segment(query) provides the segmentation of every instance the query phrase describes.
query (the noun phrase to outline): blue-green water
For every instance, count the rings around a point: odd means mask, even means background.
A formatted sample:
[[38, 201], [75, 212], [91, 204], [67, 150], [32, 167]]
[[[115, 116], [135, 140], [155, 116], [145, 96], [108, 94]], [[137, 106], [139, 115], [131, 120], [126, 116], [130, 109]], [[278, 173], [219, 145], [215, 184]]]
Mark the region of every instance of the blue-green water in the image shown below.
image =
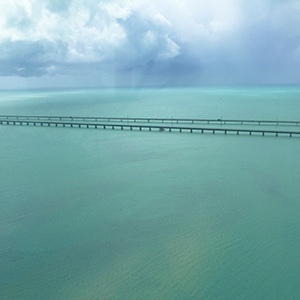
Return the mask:
[[[300, 279], [300, 160], [299, 155], [300, 139], [286, 137], [181, 133], [19, 126], [0, 126], [0, 299], [179, 299], [231, 300], [248, 299], [300, 299], [299, 283]], [[295, 87], [241, 88], [128, 89], [60, 91], [9, 91], [0, 93], [1, 114], [24, 114], [138, 117], [211, 118], [245, 118], [281, 120], [300, 120], [300, 88]]]

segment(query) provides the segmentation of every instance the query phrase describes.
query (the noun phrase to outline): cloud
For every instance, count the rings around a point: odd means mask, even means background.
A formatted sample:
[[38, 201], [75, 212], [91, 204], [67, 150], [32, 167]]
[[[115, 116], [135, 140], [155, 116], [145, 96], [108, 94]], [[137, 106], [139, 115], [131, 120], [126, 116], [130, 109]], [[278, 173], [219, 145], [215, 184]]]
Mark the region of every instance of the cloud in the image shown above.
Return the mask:
[[[245, 83], [254, 83], [260, 80], [270, 82], [283, 80], [293, 65], [295, 76], [286, 76], [288, 81], [299, 82], [295, 69], [300, 67], [299, 55], [300, 43], [300, 3], [294, 0], [277, 1], [267, 0], [254, 0], [250, 2], [245, 0], [171, 0], [105, 0], [101, 1], [91, 0], [13, 0], [0, 2], [0, 76], [38, 77], [66, 75], [71, 76], [75, 73], [81, 73], [87, 76], [106, 77], [111, 79], [111, 84], [197, 84], [234, 82]], [[281, 75], [276, 77], [273, 70], [281, 70]]]

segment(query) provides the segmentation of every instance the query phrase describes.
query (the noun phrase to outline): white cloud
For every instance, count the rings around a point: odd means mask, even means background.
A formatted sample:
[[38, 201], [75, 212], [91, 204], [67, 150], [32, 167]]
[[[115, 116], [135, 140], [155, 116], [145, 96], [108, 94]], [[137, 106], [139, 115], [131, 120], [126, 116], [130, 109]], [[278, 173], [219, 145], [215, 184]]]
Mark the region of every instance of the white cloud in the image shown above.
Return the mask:
[[[53, 44], [44, 55], [35, 58], [44, 62], [48, 60], [52, 62], [83, 63], [100, 62], [108, 59], [112, 59], [112, 55], [119, 47], [123, 47], [128, 41], [125, 31], [120, 24], [120, 20], [124, 21], [128, 20], [131, 16], [137, 16], [136, 20], [138, 21], [144, 18], [148, 19], [147, 31], [151, 32], [153, 26], [152, 34], [159, 35], [160, 41], [163, 34], [165, 37], [166, 53], [165, 57], [172, 57], [171, 52], [175, 56], [174, 45], [166, 35], [166, 28], [170, 28], [170, 23], [162, 15], [158, 14], [151, 15], [152, 12], [144, 1], [126, 1], [104, 2], [94, 4], [93, 2], [75, 1], [69, 2], [69, 6], [62, 12], [57, 12], [52, 5], [50, 11], [46, 1], [26, 0], [13, 0], [8, 4], [1, 4], [0, 27], [1, 34], [0, 41], [4, 42], [10, 41], [13, 48], [13, 42], [18, 42], [22, 41], [32, 43], [38, 42], [43, 45]], [[157, 36], [153, 37], [151, 44], [148, 36], [147, 48], [159, 42]], [[139, 44], [144, 41], [132, 40], [132, 47], [141, 49]], [[26, 21], [29, 26], [22, 26]], [[161, 35], [160, 33], [161, 29], [165, 32]], [[137, 26], [140, 24], [132, 24], [132, 26]]]
[[170, 73], [185, 77], [184, 72], [197, 73], [197, 79], [206, 72], [212, 75], [218, 65], [223, 66], [224, 72], [234, 72], [243, 69], [242, 64], [260, 72], [274, 62], [279, 64], [299, 62], [300, 10], [299, 1], [291, 0], [280, 1], [270, 0], [208, 0], [65, 0], [12, 0], [0, 2], [0, 75], [33, 76], [53, 75], [73, 72], [82, 68], [105, 74], [110, 70], [121, 73], [125, 70], [151, 68], [152, 72]]

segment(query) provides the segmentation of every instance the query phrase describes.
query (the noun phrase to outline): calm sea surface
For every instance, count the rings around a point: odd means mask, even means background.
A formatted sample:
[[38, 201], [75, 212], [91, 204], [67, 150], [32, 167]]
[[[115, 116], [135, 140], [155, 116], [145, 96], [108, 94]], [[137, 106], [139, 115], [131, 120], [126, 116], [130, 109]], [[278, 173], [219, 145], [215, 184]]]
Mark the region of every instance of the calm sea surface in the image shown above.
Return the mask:
[[[272, 300], [300, 300], [300, 155], [300, 138], [262, 136], [160, 132], [21, 126], [3, 126], [0, 132], [0, 300], [15, 299], [45, 300], [49, 299], [154, 300], [188, 300], [192, 299], [215, 300], [265, 299]], [[0, 114], [37, 115], [200, 118], [287, 120], [300, 120], [300, 87], [295, 87], [134, 89], [8, 91], [0, 92]]]

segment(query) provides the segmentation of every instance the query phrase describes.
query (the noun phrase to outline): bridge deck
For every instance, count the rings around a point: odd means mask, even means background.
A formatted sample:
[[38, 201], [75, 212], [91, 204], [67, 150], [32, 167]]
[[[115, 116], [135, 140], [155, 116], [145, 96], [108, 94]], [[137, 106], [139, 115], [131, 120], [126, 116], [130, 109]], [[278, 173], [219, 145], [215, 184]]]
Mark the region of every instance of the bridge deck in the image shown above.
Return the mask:
[[[225, 134], [230, 133], [235, 133], [237, 134], [242, 133], [267, 135], [265, 134], [279, 135], [300, 136], [300, 131], [269, 130], [261, 129], [228, 128], [216, 127], [183, 126], [166, 124], [155, 125], [151, 124], [128, 124], [112, 123], [105, 118], [106, 122], [102, 122], [97, 121], [91, 122], [90, 117], [88, 121], [84, 121], [85, 117], [78, 117], [82, 121], [76, 121], [72, 117], [66, 120], [60, 119], [61, 118], [68, 118], [66, 117], [61, 117], [21, 116], [0, 116], [0, 125], [26, 125], [37, 126], [35, 125], [43, 126], [78, 127], [112, 129], [127, 129], [131, 130], [135, 129], [140, 130], [144, 130], [171, 131], [177, 131], [181, 132], [185, 131], [194, 132], [199, 132], [203, 133], [206, 132], [215, 133], [220, 132]], [[113, 120], [124, 120], [128, 119], [116, 118]], [[192, 120], [190, 119], [175, 119], [178, 120]], [[54, 117], [59, 119], [55, 121]], [[291, 122], [289, 121], [280, 121], [283, 122]], [[104, 118], [96, 118], [100, 120]], [[162, 121], [166, 119], [158, 119]], [[138, 120], [137, 118], [131, 120]], [[156, 120], [155, 118], [150, 120]]]
[[214, 124], [231, 125], [229, 124], [238, 125], [244, 125], [248, 124], [255, 125], [269, 125], [280, 126], [284, 125], [293, 126], [300, 126], [300, 121], [270, 120], [266, 120], [228, 119], [201, 119], [179, 118], [137, 118], [109, 117], [92, 117], [70, 116], [32, 116], [0, 115], [0, 120], [38, 120], [77, 121], [83, 121], [106, 122], [127, 122], [158, 123], [177, 124], [181, 123], [198, 124]]

